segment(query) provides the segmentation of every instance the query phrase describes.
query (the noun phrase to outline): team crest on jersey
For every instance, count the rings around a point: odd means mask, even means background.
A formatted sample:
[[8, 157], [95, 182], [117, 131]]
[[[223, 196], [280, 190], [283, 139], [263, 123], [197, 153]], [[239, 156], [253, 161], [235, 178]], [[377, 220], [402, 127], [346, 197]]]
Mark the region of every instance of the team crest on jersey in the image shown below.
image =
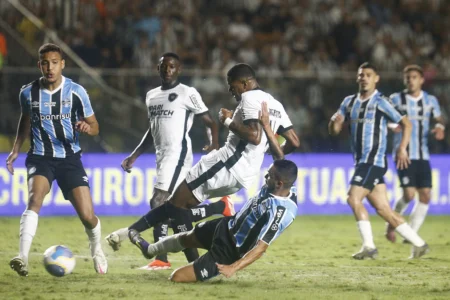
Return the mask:
[[171, 102], [175, 100], [178, 96], [178, 94], [174, 93], [170, 93], [172, 94], [169, 94], [168, 100]]
[[70, 107], [70, 105], [71, 101], [69, 99], [66, 99], [62, 100], [62, 103], [63, 107]]

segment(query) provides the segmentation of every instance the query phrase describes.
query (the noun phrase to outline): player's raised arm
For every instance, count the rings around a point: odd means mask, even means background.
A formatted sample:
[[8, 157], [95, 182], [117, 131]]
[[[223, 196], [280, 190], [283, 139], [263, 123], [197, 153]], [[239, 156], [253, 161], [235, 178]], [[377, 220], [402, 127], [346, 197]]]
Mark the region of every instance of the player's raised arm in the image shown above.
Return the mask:
[[227, 127], [242, 139], [254, 145], [258, 145], [261, 141], [262, 128], [260, 124], [258, 119], [244, 120], [242, 123], [233, 121], [232, 117], [232, 111], [223, 108], [219, 111], [219, 121]]
[[269, 112], [268, 107], [266, 102], [262, 102], [260, 115], [259, 119], [265, 134], [266, 134], [268, 141], [270, 150], [272, 154], [274, 160], [279, 160], [284, 159], [284, 155], [283, 151], [279, 145], [276, 137], [272, 130], [271, 125], [270, 127]]
[[287, 130], [280, 133], [279, 133], [286, 141], [281, 147], [283, 152], [285, 155], [291, 153], [296, 149], [300, 147], [300, 141], [298, 136], [293, 128], [291, 128]]

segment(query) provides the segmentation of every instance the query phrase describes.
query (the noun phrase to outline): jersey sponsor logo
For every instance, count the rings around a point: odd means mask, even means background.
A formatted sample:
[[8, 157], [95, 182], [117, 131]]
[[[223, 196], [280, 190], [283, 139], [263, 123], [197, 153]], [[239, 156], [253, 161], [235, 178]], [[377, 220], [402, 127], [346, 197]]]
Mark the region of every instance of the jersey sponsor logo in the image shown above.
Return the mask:
[[176, 98], [177, 100], [178, 94], [174, 93], [170, 93], [168, 97], [168, 100], [171, 102], [175, 100]]
[[204, 269], [200, 271], [201, 275], [203, 278], [207, 278], [209, 273], [208, 272], [205, 267]]
[[59, 120], [70, 119], [71, 117], [71, 113], [68, 113], [64, 114], [53, 115], [48, 114], [48, 115], [41, 114], [39, 118], [43, 121], [44, 120]]
[[191, 209], [192, 213], [195, 217], [197, 215], [203, 217], [207, 216], [206, 215], [206, 211], [205, 208], [193, 208], [195, 209]]
[[39, 102], [37, 101], [32, 101], [31, 104], [32, 108], [36, 108], [39, 107]]
[[190, 95], [189, 98], [190, 98], [192, 103], [194, 106], [194, 107], [198, 108], [202, 108], [201, 107], [195, 95]]
[[180, 232], [184, 232], [188, 231], [186, 225], [184, 224], [180, 225], [178, 225], [177, 228], [179, 231]]
[[274, 231], [278, 231], [279, 226], [282, 218], [285, 212], [286, 208], [281, 206], [279, 206], [277, 207], [277, 211], [275, 217], [275, 218], [270, 228]]
[[379, 179], [378, 178], [374, 180], [374, 185], [377, 185], [379, 183]]
[[366, 119], [354, 119], [350, 121], [353, 123], [361, 123], [374, 124], [375, 122], [375, 120], [373, 119], [368, 119], [364, 118]]
[[174, 111], [172, 110], [165, 110], [163, 104], [159, 104], [161, 105], [153, 105], [148, 107], [150, 117], [158, 117], [156, 116], [163, 117], [172, 117], [174, 113]]
[[47, 107], [52, 107], [56, 106], [56, 102], [44, 102], [44, 106]]
[[281, 112], [277, 110], [273, 109], [269, 109], [269, 115], [274, 117], [277, 118], [281, 118]]
[[84, 176], [82, 177], [83, 181], [88, 182], [88, 177], [86, 176]]

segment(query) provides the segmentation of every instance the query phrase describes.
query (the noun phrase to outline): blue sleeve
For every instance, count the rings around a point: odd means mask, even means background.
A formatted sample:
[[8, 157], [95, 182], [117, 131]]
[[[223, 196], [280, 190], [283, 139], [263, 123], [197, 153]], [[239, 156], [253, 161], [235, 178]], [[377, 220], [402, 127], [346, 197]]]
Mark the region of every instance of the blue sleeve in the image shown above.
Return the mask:
[[346, 116], [347, 107], [350, 100], [349, 100], [350, 98], [348, 97], [344, 99], [340, 105], [339, 109], [338, 110], [338, 111], [341, 115]]
[[431, 98], [432, 111], [434, 119], [435, 118], [437, 118], [441, 116], [441, 112], [439, 103], [436, 97], [432, 96], [428, 96]]
[[270, 209], [268, 209], [266, 213], [268, 214], [269, 218], [264, 227], [263, 227], [259, 236], [259, 240], [260, 240], [270, 245], [294, 220], [295, 216], [290, 212], [289, 207], [281, 205], [280, 203], [272, 202]]
[[77, 84], [75, 84], [73, 91], [81, 100], [82, 110], [82, 117], [85, 118], [89, 117], [93, 115], [94, 115], [94, 111], [93, 111], [89, 97], [86, 90], [81, 86]]
[[29, 114], [30, 112], [30, 107], [28, 97], [25, 95], [27, 94], [25, 89], [22, 89], [19, 94], [19, 98], [21, 109], [22, 114]]
[[390, 95], [389, 99], [391, 103], [397, 111], [401, 114], [400, 109], [401, 102], [400, 95], [399, 93], [395, 93], [391, 95]]
[[388, 116], [391, 121], [395, 123], [399, 123], [401, 121], [402, 117], [402, 116], [386, 98], [382, 97], [378, 105], [378, 109]]

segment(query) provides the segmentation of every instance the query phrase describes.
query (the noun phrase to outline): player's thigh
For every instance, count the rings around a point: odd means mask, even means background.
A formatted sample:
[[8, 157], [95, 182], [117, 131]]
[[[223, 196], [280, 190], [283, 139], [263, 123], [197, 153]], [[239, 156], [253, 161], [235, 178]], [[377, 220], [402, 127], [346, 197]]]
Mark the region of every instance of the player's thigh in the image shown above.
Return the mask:
[[181, 267], [175, 270], [171, 275], [169, 279], [174, 282], [185, 283], [191, 282], [195, 282], [197, 281], [197, 277], [194, 268], [194, 266], [191, 262], [191, 264]]
[[72, 189], [68, 192], [68, 199], [72, 204], [77, 212], [77, 213], [81, 220], [86, 221], [93, 221], [95, 218], [95, 214], [89, 187], [85, 186], [79, 186]]
[[195, 225], [195, 228], [191, 231], [192, 233], [195, 237], [195, 241], [192, 239], [194, 242], [198, 243], [198, 244], [197, 248], [210, 249], [212, 245], [215, 232], [217, 227], [219, 223], [223, 221], [224, 218], [219, 218], [208, 221], [202, 222], [201, 222]]
[[187, 184], [192, 193], [199, 202], [202, 202], [206, 199], [217, 197], [221, 197], [233, 194], [240, 190], [243, 187], [228, 170], [215, 152], [213, 152], [201, 158], [201, 160], [187, 173], [186, 180]]
[[152, 197], [151, 197], [150, 201], [150, 205], [152, 209], [153, 209], [160, 206], [170, 197], [170, 193], [164, 190], [159, 189], [155, 187], [153, 191]]
[[[56, 168], [56, 179], [59, 186], [63, 194], [65, 199], [72, 201], [77, 194], [85, 198], [86, 191], [89, 191], [89, 180], [85, 170], [78, 154], [60, 161]], [[80, 190], [85, 192], [79, 192], [73, 195], [72, 191], [79, 187], [86, 187]], [[89, 200], [91, 199], [89, 194]]]
[[41, 208], [44, 197], [50, 192], [52, 182], [55, 177], [54, 171], [54, 167], [51, 159], [40, 157], [33, 155], [29, 155], [26, 160], [25, 164], [27, 169], [28, 186], [29, 198], [29, 205]]

